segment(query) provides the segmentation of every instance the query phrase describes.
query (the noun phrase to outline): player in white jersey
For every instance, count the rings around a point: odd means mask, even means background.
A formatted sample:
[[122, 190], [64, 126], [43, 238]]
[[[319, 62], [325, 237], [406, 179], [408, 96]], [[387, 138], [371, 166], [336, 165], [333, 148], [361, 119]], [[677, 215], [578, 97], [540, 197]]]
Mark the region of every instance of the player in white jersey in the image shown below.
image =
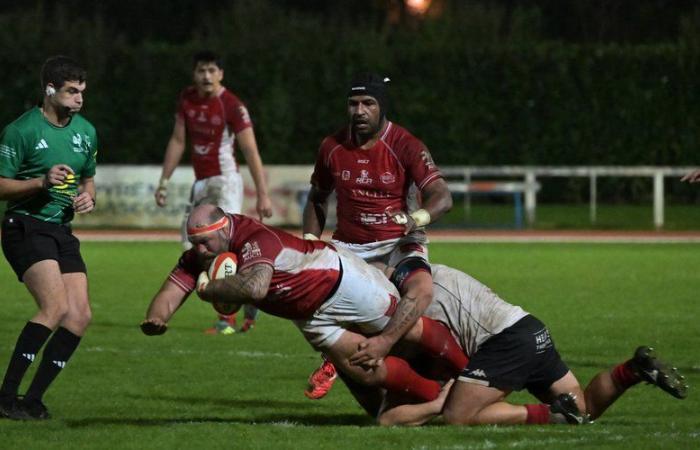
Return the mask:
[[[639, 347], [632, 359], [598, 374], [583, 391], [575, 377], [562, 361], [544, 324], [519, 307], [505, 302], [486, 286], [463, 272], [442, 265], [432, 264], [434, 299], [424, 314], [447, 325], [471, 359], [454, 384], [448, 383], [436, 400], [420, 404], [408, 404], [396, 395], [386, 396], [381, 393], [358, 389], [350, 383], [357, 398], [370, 413], [378, 413], [379, 422], [385, 425], [408, 424], [421, 424], [442, 413], [448, 423], [472, 425], [481, 424], [512, 424], [583, 423], [598, 417], [628, 388], [642, 381], [654, 384], [677, 398], [685, 398], [688, 387], [675, 369], [658, 360], [649, 347]], [[544, 403], [529, 405], [513, 405], [503, 401], [509, 393], [525, 388]], [[382, 408], [373, 396], [379, 395], [385, 400]]]

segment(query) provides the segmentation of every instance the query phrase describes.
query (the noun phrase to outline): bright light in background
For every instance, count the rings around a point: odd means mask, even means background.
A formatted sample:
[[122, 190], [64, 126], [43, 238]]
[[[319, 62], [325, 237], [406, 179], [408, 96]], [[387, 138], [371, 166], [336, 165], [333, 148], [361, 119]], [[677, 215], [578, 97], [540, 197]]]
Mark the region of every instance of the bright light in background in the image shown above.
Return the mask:
[[409, 14], [416, 15], [424, 15], [429, 8], [431, 4], [431, 0], [405, 0], [406, 9]]

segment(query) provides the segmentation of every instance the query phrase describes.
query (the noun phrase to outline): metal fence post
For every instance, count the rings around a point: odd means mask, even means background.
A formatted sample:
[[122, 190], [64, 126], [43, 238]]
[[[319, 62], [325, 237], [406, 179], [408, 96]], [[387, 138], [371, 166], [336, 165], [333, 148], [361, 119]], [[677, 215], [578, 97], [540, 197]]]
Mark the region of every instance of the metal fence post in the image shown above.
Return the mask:
[[653, 174], [654, 186], [654, 203], [653, 207], [654, 211], [654, 224], [657, 230], [663, 228], [664, 222], [664, 173], [659, 170]]
[[536, 180], [535, 171], [528, 169], [525, 174], [525, 182], [526, 186], [525, 193], [525, 208], [528, 226], [533, 228], [536, 218], [536, 190], [535, 188], [536, 184]]

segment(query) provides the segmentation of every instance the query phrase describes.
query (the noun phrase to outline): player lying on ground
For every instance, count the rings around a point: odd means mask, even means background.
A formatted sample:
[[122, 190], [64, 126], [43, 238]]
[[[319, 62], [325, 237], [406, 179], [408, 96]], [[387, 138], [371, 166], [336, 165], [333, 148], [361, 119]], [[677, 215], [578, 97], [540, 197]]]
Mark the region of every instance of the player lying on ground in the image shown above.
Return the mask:
[[[463, 272], [433, 263], [434, 298], [425, 315], [449, 326], [471, 359], [455, 382], [446, 384], [439, 397], [433, 401], [415, 404], [397, 394], [362, 387], [343, 377], [360, 404], [383, 425], [419, 425], [442, 413], [447, 423], [468, 425], [491, 424], [506, 424], [585, 423], [599, 417], [630, 387], [642, 381], [655, 385], [677, 398], [686, 398], [688, 387], [676, 369], [660, 361], [649, 347], [638, 347], [632, 359], [598, 374], [583, 391], [576, 378], [559, 357], [547, 328], [538, 320], [520, 308], [501, 299], [487, 287]], [[526, 389], [543, 403], [524, 405], [506, 404], [505, 399], [511, 392]]]
[[[351, 363], [350, 359], [366, 336], [381, 332], [397, 307], [399, 293], [381, 271], [369, 265], [353, 254], [324, 242], [303, 240], [283, 231], [241, 215], [229, 215], [213, 205], [202, 205], [194, 209], [188, 221], [188, 234], [194, 248], [183, 253], [177, 265], [152, 301], [141, 327], [145, 334], [162, 334], [167, 330], [166, 323], [195, 288], [198, 275], [207, 268], [216, 255], [225, 252], [235, 252], [240, 265], [236, 275], [197, 286], [198, 293], [203, 300], [240, 305], [252, 303], [267, 313], [294, 321], [307, 340], [314, 348], [327, 354], [340, 370], [360, 383], [408, 393], [417, 399], [427, 401], [437, 397], [440, 387], [437, 382], [420, 376], [402, 359], [389, 356], [379, 368], [370, 370]], [[433, 324], [432, 319], [424, 318], [415, 324], [403, 339], [419, 344], [429, 352], [448, 359], [455, 373], [463, 368], [466, 360], [457, 343], [446, 329], [425, 339], [423, 332], [427, 324]], [[346, 331], [345, 326], [351, 326], [359, 332]]]

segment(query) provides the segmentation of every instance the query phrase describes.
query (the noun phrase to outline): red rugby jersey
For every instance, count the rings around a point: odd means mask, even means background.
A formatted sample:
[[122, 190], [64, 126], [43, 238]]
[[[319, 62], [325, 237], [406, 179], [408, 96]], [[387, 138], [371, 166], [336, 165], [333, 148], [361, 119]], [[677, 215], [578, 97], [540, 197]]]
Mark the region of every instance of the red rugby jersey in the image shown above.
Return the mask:
[[180, 95], [177, 107], [176, 120], [184, 121], [188, 140], [191, 148], [192, 163], [197, 180], [210, 177], [239, 171], [234, 156], [235, 133], [253, 126], [247, 109], [240, 99], [224, 87], [215, 97], [200, 97], [195, 87], [190, 85]]
[[393, 223], [384, 213], [388, 209], [407, 211], [407, 199], [410, 186], [414, 183], [420, 190], [442, 176], [425, 145], [402, 127], [388, 121], [380, 138], [371, 149], [361, 149], [353, 144], [349, 127], [342, 129], [334, 135], [326, 137], [322, 142], [311, 179], [311, 184], [323, 191], [335, 190], [337, 197], [337, 226], [332, 238], [349, 243], [365, 243], [386, 240], [403, 236], [404, 226]]
[[[265, 312], [284, 318], [296, 320], [309, 318], [328, 297], [340, 276], [340, 266], [339, 257], [335, 249], [325, 242], [303, 240], [277, 228], [267, 226], [256, 220], [246, 216], [234, 214], [228, 216], [232, 222], [230, 251], [237, 255], [239, 271], [255, 264], [269, 264], [274, 270], [267, 297], [255, 305]], [[168, 278], [186, 292], [190, 294], [195, 288], [197, 277], [205, 268], [199, 263], [193, 249], [183, 253], [178, 263]]]

